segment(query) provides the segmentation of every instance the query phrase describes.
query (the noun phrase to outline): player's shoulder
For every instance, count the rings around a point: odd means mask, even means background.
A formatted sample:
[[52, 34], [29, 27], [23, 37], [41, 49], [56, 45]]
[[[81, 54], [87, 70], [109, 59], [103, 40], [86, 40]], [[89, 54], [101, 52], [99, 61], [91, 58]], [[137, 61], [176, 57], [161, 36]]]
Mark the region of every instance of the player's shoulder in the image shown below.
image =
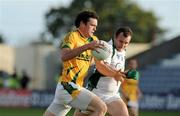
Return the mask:
[[72, 40], [76, 39], [77, 40], [79, 35], [77, 34], [79, 33], [75, 30], [68, 32], [65, 37], [64, 39], [66, 40], [70, 40], [68, 39]]
[[77, 36], [78, 34], [77, 30], [72, 30], [74, 31], [70, 31], [67, 35], [68, 36]]

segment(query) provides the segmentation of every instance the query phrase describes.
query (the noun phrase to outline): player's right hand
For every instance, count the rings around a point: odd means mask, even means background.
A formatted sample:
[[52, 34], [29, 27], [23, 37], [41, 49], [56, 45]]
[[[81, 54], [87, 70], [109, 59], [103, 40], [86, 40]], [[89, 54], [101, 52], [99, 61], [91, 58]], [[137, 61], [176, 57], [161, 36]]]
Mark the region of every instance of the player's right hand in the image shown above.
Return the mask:
[[[93, 41], [88, 44], [86, 44], [87, 48], [90, 50], [96, 50], [96, 48], [103, 48], [104, 46], [104, 44], [99, 40], [95, 41]], [[97, 52], [98, 52], [98, 51], [97, 50]]]
[[119, 72], [116, 72], [115, 77], [114, 77], [116, 81], [120, 81], [123, 82], [125, 77], [127, 76], [121, 72], [117, 71]]

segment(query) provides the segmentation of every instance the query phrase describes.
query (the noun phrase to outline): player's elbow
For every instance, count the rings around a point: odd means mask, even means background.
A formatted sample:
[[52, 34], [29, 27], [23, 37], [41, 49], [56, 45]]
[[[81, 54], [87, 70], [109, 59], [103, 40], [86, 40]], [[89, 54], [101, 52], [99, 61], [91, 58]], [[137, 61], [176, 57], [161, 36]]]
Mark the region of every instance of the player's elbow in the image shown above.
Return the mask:
[[101, 73], [102, 72], [99, 66], [96, 65], [96, 69], [99, 70], [97, 71]]
[[63, 62], [71, 59], [69, 53], [69, 49], [62, 49], [60, 53], [61, 59]]
[[69, 60], [66, 55], [61, 55], [61, 60], [64, 62], [68, 60]]
[[101, 68], [103, 67], [103, 61], [99, 61], [95, 60], [96, 67], [98, 71], [102, 69]]
[[70, 60], [69, 55], [67, 51], [68, 50], [62, 50], [61, 55], [61, 60], [64, 62], [68, 60]]
[[104, 69], [103, 71], [104, 67], [103, 61], [97, 61], [96, 64], [96, 68], [100, 73], [104, 74]]

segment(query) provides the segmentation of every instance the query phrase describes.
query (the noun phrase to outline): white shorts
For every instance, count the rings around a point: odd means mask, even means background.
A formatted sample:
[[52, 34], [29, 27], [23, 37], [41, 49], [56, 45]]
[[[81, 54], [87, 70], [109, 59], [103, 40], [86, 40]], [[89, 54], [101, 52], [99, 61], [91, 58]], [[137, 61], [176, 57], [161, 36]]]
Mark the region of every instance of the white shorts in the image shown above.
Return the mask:
[[128, 101], [127, 106], [130, 108], [134, 107], [132, 108], [138, 108], [139, 106], [138, 102], [136, 101]]
[[92, 92], [102, 99], [106, 104], [108, 104], [114, 101], [121, 99], [120, 94], [118, 93], [115, 94], [111, 93], [106, 93], [102, 91], [101, 92], [96, 89], [93, 89]]
[[93, 97], [94, 96], [96, 95], [94, 94], [88, 90], [84, 88], [78, 86], [74, 84], [73, 83], [73, 87], [78, 88], [79, 91], [80, 89], [80, 94], [76, 97], [73, 99], [73, 98], [64, 88], [59, 82], [57, 85], [54, 99], [50, 106], [48, 107], [48, 111], [49, 111], [58, 116], [58, 115], [63, 116], [65, 116], [71, 108], [71, 107], [82, 110], [86, 110]]

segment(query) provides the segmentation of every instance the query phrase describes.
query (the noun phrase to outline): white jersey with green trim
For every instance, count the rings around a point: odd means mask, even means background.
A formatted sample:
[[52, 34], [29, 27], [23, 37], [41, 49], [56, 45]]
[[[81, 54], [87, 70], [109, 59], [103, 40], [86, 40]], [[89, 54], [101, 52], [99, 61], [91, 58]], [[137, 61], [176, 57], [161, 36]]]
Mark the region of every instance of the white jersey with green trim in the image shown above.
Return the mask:
[[[120, 91], [119, 90], [121, 83], [120, 81], [117, 81], [112, 77], [101, 76], [99, 80], [98, 81], [96, 88], [93, 89], [93, 92], [95, 93], [99, 93], [112, 94], [110, 95], [114, 94], [116, 94]], [[109, 58], [104, 61], [105, 62], [113, 68], [116, 68], [114, 69], [119, 70], [124, 71], [125, 65], [125, 51], [120, 52], [115, 49], [114, 55], [110, 55]], [[112, 50], [112, 45], [110, 45], [110, 46]]]

